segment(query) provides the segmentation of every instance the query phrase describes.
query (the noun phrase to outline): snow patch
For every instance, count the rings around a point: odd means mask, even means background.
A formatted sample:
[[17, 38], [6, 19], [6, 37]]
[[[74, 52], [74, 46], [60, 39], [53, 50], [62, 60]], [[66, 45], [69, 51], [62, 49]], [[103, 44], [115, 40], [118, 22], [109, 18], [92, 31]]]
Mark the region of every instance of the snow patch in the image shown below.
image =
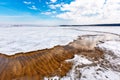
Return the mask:
[[74, 58], [73, 59], [65, 60], [68, 62], [72, 62], [76, 65], [77, 65], [80, 64], [78, 65], [83, 64], [91, 64], [93, 62], [84, 57], [80, 55], [74, 55]]
[[113, 70], [103, 68], [98, 65], [99, 66], [85, 67], [80, 69], [82, 70], [80, 70], [82, 73], [81, 79], [79, 80], [119, 80], [120, 78], [120, 73], [112, 71]]
[[114, 55], [118, 57], [120, 57], [120, 41], [106, 41], [105, 43], [97, 45], [99, 46], [99, 47], [105, 51], [111, 51], [113, 54]]
[[105, 52], [104, 57], [107, 62], [109, 62], [109, 67], [114, 70], [120, 72], [120, 41], [108, 41], [104, 43], [98, 45], [98, 47], [104, 51]]

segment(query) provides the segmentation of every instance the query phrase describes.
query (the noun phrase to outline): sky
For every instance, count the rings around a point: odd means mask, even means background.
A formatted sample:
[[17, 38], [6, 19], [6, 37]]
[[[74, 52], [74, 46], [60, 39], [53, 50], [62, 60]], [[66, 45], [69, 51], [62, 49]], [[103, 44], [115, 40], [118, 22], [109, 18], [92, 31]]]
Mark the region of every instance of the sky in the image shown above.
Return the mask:
[[120, 0], [0, 0], [0, 23], [3, 24], [38, 24], [45, 25], [43, 24], [53, 25], [70, 24], [95, 24], [112, 23], [120, 23]]

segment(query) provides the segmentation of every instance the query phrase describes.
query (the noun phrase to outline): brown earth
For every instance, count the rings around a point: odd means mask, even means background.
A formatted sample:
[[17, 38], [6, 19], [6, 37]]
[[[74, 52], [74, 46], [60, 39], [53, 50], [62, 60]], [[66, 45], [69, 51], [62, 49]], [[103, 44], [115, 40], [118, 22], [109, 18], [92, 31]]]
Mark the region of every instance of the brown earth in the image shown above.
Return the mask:
[[66, 62], [65, 60], [73, 58], [75, 54], [79, 54], [87, 57], [91, 60], [97, 60], [103, 56], [103, 52], [96, 48], [95, 47], [95, 46], [91, 48], [90, 44], [82, 44], [80, 43], [85, 43], [87, 42], [79, 38], [78, 39], [72, 42], [67, 45], [63, 46], [58, 46], [52, 47], [54, 48], [40, 50], [34, 51], [23, 53], [19, 53], [14, 55], [8, 56], [9, 55], [0, 54], [0, 80], [43, 80], [44, 77], [49, 77], [54, 76], [56, 75], [61, 77], [66, 75], [70, 70], [72, 67], [72, 63], [70, 62]]

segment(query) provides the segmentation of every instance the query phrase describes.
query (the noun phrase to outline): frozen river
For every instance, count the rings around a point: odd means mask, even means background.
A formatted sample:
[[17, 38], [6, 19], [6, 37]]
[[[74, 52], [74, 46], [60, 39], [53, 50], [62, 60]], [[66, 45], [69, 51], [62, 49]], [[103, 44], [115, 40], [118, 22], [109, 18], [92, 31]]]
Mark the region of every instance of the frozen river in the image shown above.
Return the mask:
[[[56, 45], [65, 45], [77, 38], [78, 36], [82, 35], [99, 34], [103, 34], [105, 33], [103, 32], [107, 32], [107, 34], [112, 33], [118, 34], [119, 36], [120, 32], [120, 27], [29, 27], [23, 26], [21, 27], [0, 27], [0, 53], [2, 53], [10, 55], [21, 52], [26, 52], [36, 50], [48, 48], [50, 48]], [[102, 31], [103, 33], [101, 33]]]

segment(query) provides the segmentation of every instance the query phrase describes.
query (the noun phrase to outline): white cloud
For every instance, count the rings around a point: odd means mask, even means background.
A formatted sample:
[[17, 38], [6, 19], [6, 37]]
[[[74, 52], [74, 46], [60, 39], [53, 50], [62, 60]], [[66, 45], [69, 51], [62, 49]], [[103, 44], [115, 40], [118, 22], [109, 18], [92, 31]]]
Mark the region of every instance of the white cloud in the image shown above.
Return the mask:
[[36, 6], [33, 5], [33, 6], [27, 8], [34, 10], [38, 10]]
[[55, 9], [62, 6], [60, 5], [62, 4], [58, 4], [54, 5], [50, 5], [48, 6], [52, 9]]
[[48, 6], [52, 9], [60, 8], [63, 7], [61, 6], [65, 4], [63, 3], [59, 3], [61, 4], [52, 4]]
[[51, 15], [53, 13], [49, 12], [42, 12], [41, 14], [47, 15]]
[[32, 2], [24, 1], [23, 2], [23, 3], [28, 5], [31, 4], [32, 4]]
[[51, 0], [52, 3], [54, 3], [58, 0]]
[[46, 2], [47, 6], [49, 3], [50, 2]]
[[61, 11], [66, 11], [63, 13], [61, 13], [56, 16], [56, 17], [60, 18], [74, 21], [80, 23], [85, 23], [83, 24], [88, 23], [109, 23], [114, 22], [112, 23], [119, 22], [120, 22], [120, 0], [76, 0], [74, 1], [69, 4], [65, 4], [60, 7]]
[[46, 12], [42, 12], [41, 14], [47, 15], [56, 14], [56, 11], [50, 11]]

